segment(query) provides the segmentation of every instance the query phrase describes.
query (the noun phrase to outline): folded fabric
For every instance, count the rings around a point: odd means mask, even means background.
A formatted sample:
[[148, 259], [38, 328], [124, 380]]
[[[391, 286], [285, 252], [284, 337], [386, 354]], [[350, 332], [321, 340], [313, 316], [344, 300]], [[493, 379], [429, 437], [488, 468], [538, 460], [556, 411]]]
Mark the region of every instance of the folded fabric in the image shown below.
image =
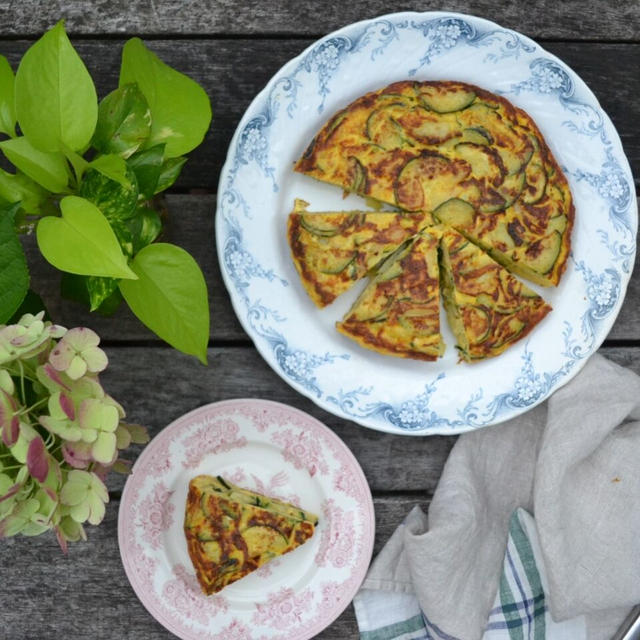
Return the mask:
[[[362, 635], [366, 640], [432, 638], [471, 640], [505, 638], [563, 638], [597, 640], [609, 638], [628, 610], [640, 600], [640, 377], [596, 354], [570, 383], [555, 393], [546, 403], [504, 424], [461, 435], [452, 450], [426, 516], [415, 509], [400, 526], [373, 563], [355, 604]], [[550, 635], [562, 620], [571, 635]], [[399, 624], [396, 635], [389, 635], [392, 625]], [[383, 601], [395, 604], [395, 615]], [[534, 514], [534, 523], [523, 510]], [[528, 545], [532, 553], [520, 552]]]

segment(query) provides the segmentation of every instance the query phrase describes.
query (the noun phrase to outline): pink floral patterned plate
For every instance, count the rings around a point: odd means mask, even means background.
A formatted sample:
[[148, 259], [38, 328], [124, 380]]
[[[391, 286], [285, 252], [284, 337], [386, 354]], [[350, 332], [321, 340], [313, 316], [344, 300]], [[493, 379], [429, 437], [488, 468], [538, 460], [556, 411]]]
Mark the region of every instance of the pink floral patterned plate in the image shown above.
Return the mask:
[[[374, 534], [374, 513], [370, 490], [360, 466], [346, 445], [322, 423], [297, 409], [266, 400], [242, 399], [210, 404], [189, 413], [170, 424], [143, 450], [126, 484], [119, 511], [118, 534], [123, 565], [131, 585], [145, 607], [165, 627], [184, 640], [304, 640], [312, 637], [332, 622], [350, 603], [365, 575], [372, 553]], [[307, 543], [212, 596], [202, 595], [189, 558], [183, 528], [183, 517], [189, 479], [201, 473], [221, 475], [240, 486], [289, 501], [319, 515], [320, 519], [314, 535]]]

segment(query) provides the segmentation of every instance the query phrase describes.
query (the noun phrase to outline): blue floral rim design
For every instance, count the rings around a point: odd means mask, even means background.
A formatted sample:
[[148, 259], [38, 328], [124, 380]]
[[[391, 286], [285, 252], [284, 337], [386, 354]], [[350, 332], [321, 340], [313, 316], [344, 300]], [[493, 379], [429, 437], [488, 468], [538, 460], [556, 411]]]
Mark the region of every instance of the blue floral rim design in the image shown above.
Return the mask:
[[[220, 180], [216, 234], [222, 273], [238, 317], [264, 358], [287, 382], [328, 411], [368, 427], [403, 434], [457, 433], [507, 420], [540, 403], [575, 374], [602, 342], [619, 312], [634, 261], [636, 247], [637, 213], [634, 184], [615, 129], [591, 92], [571, 69], [525, 36], [476, 17], [448, 13], [399, 13], [350, 25], [321, 39], [284, 66], [253, 102], [236, 130]], [[573, 185], [588, 190], [606, 212], [608, 220], [594, 234], [607, 258], [603, 266], [573, 258], [574, 277], [583, 289], [585, 304], [579, 317], [564, 320], [559, 346], [560, 360], [551, 368], [538, 364], [531, 337], [520, 349], [520, 364], [508, 389], [494, 395], [479, 385], [446, 412], [433, 406], [442, 386], [447, 383], [447, 373], [441, 372], [426, 382], [420, 392], [391, 402], [379, 400], [375, 385], [340, 386], [334, 382], [331, 391], [323, 383], [328, 368], [350, 360], [352, 354], [313, 349], [290, 338], [287, 331], [288, 316], [280, 309], [265, 305], [258, 293], [266, 287], [290, 288], [287, 277], [261, 261], [246, 238], [247, 224], [255, 224], [250, 193], [242, 187], [243, 172], [252, 172], [273, 195], [279, 193], [278, 159], [272, 152], [272, 132], [278, 120], [293, 121], [301, 111], [304, 91], [315, 86], [314, 106], [320, 125], [330, 113], [324, 113], [335, 89], [336, 79], [352, 58], [376, 65], [406, 34], [422, 37], [423, 49], [405, 74], [413, 78], [458, 51], [472, 51], [483, 65], [522, 64], [528, 75], [499, 89], [500, 94], [549, 100], [563, 117], [562, 126], [568, 134], [596, 148], [601, 156], [600, 167], [563, 167]]]

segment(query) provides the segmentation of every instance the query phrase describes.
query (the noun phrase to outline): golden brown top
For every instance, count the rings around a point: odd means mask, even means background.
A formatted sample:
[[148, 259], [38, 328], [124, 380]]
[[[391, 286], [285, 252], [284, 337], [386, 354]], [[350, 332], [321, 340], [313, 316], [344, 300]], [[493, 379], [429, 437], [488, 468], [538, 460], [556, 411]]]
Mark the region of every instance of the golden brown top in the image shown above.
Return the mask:
[[[557, 284], [565, 267], [569, 251], [574, 209], [567, 182], [538, 128], [528, 115], [505, 99], [475, 86], [459, 82], [422, 82], [402, 81], [361, 97], [333, 116], [317, 134], [295, 166], [297, 171], [357, 193], [411, 211], [422, 210], [433, 213], [437, 219], [461, 230], [511, 269], [543, 285]], [[468, 206], [465, 213], [459, 206], [454, 217], [447, 202], [454, 200]]]
[[191, 480], [187, 497], [184, 527], [188, 551], [203, 593], [212, 594], [252, 572], [270, 560], [294, 549], [304, 543], [313, 535], [317, 517], [295, 506], [235, 486], [222, 478], [202, 475]]
[[373, 269], [382, 260], [431, 221], [431, 217], [421, 213], [372, 212], [354, 211], [323, 213], [313, 213], [306, 211], [306, 203], [298, 200], [294, 211], [289, 215], [287, 233], [293, 260], [304, 287], [317, 306], [322, 307], [330, 303]]
[[552, 309], [542, 298], [460, 234], [452, 230], [447, 230], [442, 237], [443, 293], [448, 316], [457, 339], [462, 358], [470, 361], [495, 356], [504, 351], [509, 345], [526, 336], [544, 317]]
[[337, 323], [338, 330], [368, 348], [381, 353], [434, 361], [443, 351], [439, 325], [438, 228], [429, 228], [396, 252], [381, 266], [377, 274], [363, 292], [341, 323]]

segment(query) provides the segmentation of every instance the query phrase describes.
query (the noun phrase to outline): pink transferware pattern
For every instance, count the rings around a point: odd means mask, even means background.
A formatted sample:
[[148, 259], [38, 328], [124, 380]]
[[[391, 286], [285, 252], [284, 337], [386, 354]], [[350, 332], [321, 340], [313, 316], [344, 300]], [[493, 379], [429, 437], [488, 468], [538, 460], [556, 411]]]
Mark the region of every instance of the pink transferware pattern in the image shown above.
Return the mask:
[[[307, 414], [282, 404], [263, 400], [228, 400], [205, 406], [174, 421], [147, 446], [136, 463], [123, 492], [118, 527], [120, 550], [125, 571], [138, 597], [153, 616], [168, 629], [185, 640], [307, 640], [329, 625], [348, 605], [362, 582], [371, 557], [374, 535], [373, 501], [364, 474], [348, 448], [332, 431]], [[183, 528], [183, 516], [189, 479], [201, 473], [223, 476], [240, 486], [291, 502], [319, 515], [319, 525], [309, 542], [209, 598], [200, 591], [187, 551]]]

